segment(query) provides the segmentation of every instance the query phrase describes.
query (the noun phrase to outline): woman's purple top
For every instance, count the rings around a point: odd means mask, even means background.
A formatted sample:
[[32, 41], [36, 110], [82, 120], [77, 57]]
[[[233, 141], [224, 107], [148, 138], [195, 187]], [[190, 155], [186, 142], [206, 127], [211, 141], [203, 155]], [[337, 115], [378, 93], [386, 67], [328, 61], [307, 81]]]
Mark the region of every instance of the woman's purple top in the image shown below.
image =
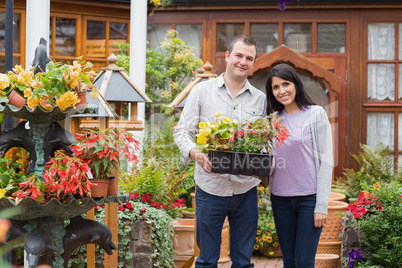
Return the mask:
[[315, 161], [313, 153], [313, 144], [311, 128], [309, 120], [310, 112], [311, 107], [306, 107], [293, 115], [289, 115], [283, 110], [278, 116], [284, 120], [282, 122], [289, 132], [289, 136], [284, 145], [280, 143], [279, 147], [275, 147], [275, 170], [273, 175], [272, 188], [272, 194], [279, 196], [301, 196], [315, 194], [317, 193], [317, 173]]

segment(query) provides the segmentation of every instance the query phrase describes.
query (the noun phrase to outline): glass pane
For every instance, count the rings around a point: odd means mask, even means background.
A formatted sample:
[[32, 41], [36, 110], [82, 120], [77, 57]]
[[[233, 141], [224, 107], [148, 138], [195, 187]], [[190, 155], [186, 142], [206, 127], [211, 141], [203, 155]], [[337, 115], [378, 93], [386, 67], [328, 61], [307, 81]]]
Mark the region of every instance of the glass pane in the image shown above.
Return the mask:
[[[5, 56], [0, 56], [0, 73], [4, 73], [6, 72], [5, 69]], [[15, 57], [13, 58], [13, 62], [12, 66], [14, 67], [15, 65], [19, 65], [20, 63], [20, 59], [19, 57]]]
[[160, 53], [161, 51], [161, 47], [160, 49], [161, 44], [164, 40], [164, 38], [168, 30], [172, 28], [172, 26], [170, 25], [148, 25], [147, 28], [147, 41], [150, 43], [146, 46], [150, 49], [152, 49]]
[[402, 150], [402, 113], [399, 113], [398, 116], [398, 146], [397, 150]]
[[368, 26], [368, 60], [394, 60], [395, 54], [395, 23], [370, 23]]
[[395, 100], [395, 64], [368, 64], [368, 100]]
[[367, 124], [367, 145], [368, 145], [374, 148], [379, 142], [384, 146], [389, 146], [392, 151], [394, 148], [394, 113], [368, 113]]
[[399, 59], [402, 60], [402, 23], [399, 23]]
[[258, 53], [268, 53], [270, 52], [278, 46], [278, 24], [251, 24], [251, 36], [257, 41], [258, 47]]
[[179, 34], [177, 36], [181, 39], [187, 44], [193, 47], [194, 48], [193, 52], [196, 58], [200, 58], [201, 57], [202, 47], [202, 25], [196, 24], [192, 25], [176, 25], [176, 29], [178, 33]]
[[399, 154], [398, 157], [398, 170], [402, 169], [402, 154]]
[[318, 53], [345, 53], [345, 24], [318, 24]]
[[399, 77], [398, 82], [399, 80], [398, 85], [399, 83], [398, 89], [399, 87], [398, 91], [398, 94], [399, 100], [402, 100], [402, 64], [399, 64]]
[[124, 23], [118, 23], [110, 22], [109, 25], [109, 53], [113, 53], [117, 56], [119, 48], [114, 46], [114, 44], [118, 42], [122, 42], [126, 43], [127, 42], [128, 32], [128, 24]]
[[[13, 53], [19, 53], [20, 51], [20, 15], [18, 14], [14, 14], [13, 18], [14, 22], [13, 27]], [[5, 52], [5, 20], [6, 18], [5, 13], [0, 13], [0, 52]]]
[[311, 24], [284, 24], [284, 35], [285, 45], [297, 52], [302, 53], [307, 52], [311, 52]]
[[[76, 19], [61, 18], [57, 17], [56, 20], [56, 56], [70, 56], [74, 57], [75, 55], [76, 28]], [[48, 46], [51, 47], [51, 44]]]
[[105, 39], [106, 37], [106, 22], [96, 21], [87, 21], [87, 34], [86, 53], [87, 57], [94, 57], [103, 58], [105, 57], [106, 49]]
[[244, 34], [244, 24], [222, 24], [222, 23], [217, 25], [217, 52], [226, 52], [229, 44], [231, 41], [235, 36]]

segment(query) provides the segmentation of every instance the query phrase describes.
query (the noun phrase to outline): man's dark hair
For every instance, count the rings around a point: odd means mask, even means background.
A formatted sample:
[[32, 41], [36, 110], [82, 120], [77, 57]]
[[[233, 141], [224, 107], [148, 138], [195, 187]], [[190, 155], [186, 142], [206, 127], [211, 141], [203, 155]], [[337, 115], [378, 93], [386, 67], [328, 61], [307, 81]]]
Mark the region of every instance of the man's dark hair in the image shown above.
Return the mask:
[[242, 41], [244, 43], [249, 46], [253, 45], [254, 46], [256, 50], [256, 54], [255, 59], [257, 58], [257, 52], [258, 48], [257, 43], [251, 36], [245, 35], [237, 35], [239, 36], [235, 36], [231, 41], [228, 46], [227, 50], [231, 55], [234, 46], [238, 41]]

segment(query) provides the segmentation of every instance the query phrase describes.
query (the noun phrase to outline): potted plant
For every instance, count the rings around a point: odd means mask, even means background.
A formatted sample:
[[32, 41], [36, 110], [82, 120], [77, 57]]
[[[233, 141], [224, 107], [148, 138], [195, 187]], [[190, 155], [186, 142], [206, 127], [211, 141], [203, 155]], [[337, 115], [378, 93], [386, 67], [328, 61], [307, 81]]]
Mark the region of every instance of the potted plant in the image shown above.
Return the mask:
[[[76, 157], [67, 155], [60, 151], [56, 151], [54, 156], [46, 165], [42, 178], [38, 178], [35, 173], [28, 177], [25, 181], [19, 182], [19, 189], [11, 194], [11, 197], [14, 197], [16, 202], [18, 202], [24, 198], [30, 197], [43, 204], [47, 203], [50, 199], [55, 198], [63, 203], [71, 198], [84, 198], [88, 196], [93, 184], [88, 178], [87, 173], [90, 169], [87, 164]], [[11, 180], [6, 188], [7, 189], [12, 187], [9, 187]]]
[[[88, 87], [94, 87], [90, 79], [95, 73], [92, 69], [93, 63], [75, 60], [72, 65], [68, 64], [63, 64], [59, 62], [49, 62], [47, 65], [47, 72], [38, 72], [35, 76], [31, 70], [26, 70], [19, 65], [15, 66], [12, 70], [6, 74], [0, 74], [0, 94], [4, 96], [8, 96], [8, 98], [2, 97], [0, 101], [5, 104], [10, 103], [10, 96], [17, 94], [26, 99], [27, 107], [35, 108], [38, 106], [45, 110], [50, 110], [57, 106], [63, 111], [71, 107], [75, 107], [79, 102], [78, 93], [85, 92]], [[94, 93], [98, 92], [95, 88]]]
[[271, 204], [269, 197], [269, 192], [268, 188], [261, 186], [258, 189], [259, 203], [258, 201], [259, 213], [258, 226], [256, 240], [254, 247], [255, 251], [265, 256], [270, 257], [278, 257], [282, 256], [276, 231], [273, 215]]
[[[90, 175], [92, 181], [96, 183], [109, 185], [109, 180], [113, 181], [110, 186], [115, 186], [116, 182], [112, 176], [118, 171], [118, 167], [119, 159], [126, 158], [128, 162], [137, 162], [138, 160], [135, 152], [139, 150], [139, 142], [134, 138], [133, 134], [124, 130], [108, 128], [103, 130], [88, 130], [83, 133], [79, 133], [75, 134], [76, 140], [72, 146], [73, 154], [88, 164], [91, 170]], [[94, 197], [103, 197], [109, 195], [117, 195], [117, 188], [116, 190], [108, 194], [107, 191], [101, 193], [97, 196], [93, 191], [92, 195]]]
[[201, 152], [207, 152], [212, 164], [212, 172], [221, 173], [228, 173], [236, 175], [240, 174], [245, 175], [253, 175], [263, 177], [267, 177], [271, 169], [273, 156], [271, 152], [276, 143], [283, 143], [289, 135], [288, 132], [281, 122], [279, 117], [273, 114], [261, 119], [251, 122], [247, 121], [243, 124], [239, 124], [236, 119], [232, 120], [231, 118], [225, 116], [219, 121], [220, 112], [213, 115], [216, 119], [215, 122], [199, 122], [199, 133], [197, 134], [196, 145]]

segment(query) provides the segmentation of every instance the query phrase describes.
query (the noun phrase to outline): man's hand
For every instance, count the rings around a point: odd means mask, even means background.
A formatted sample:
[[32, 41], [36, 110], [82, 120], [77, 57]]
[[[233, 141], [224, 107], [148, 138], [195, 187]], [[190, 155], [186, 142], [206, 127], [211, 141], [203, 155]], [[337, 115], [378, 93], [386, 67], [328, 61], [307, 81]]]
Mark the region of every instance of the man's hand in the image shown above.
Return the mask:
[[207, 173], [211, 173], [211, 163], [206, 155], [202, 153], [197, 149], [191, 149], [190, 152], [190, 157], [198, 163]]
[[314, 213], [314, 223], [316, 228], [317, 226], [317, 228], [322, 226], [326, 223], [327, 217], [327, 215], [326, 214], [318, 213]]

